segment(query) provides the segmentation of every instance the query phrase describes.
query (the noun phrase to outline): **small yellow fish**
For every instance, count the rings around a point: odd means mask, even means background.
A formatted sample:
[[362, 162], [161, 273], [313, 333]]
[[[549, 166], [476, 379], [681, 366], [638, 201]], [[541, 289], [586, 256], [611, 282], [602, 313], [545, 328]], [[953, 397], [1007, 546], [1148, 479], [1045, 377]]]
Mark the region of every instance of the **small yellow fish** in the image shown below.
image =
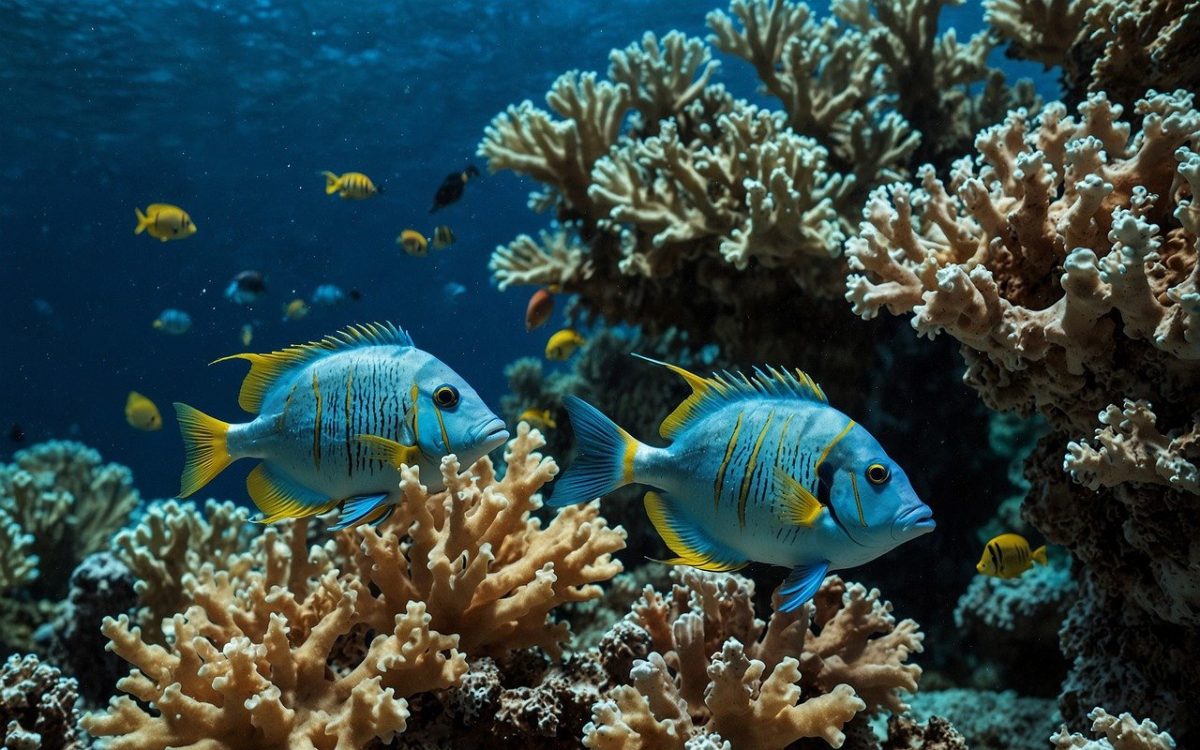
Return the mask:
[[145, 232], [163, 242], [182, 239], [192, 236], [198, 229], [186, 212], [177, 206], [166, 204], [150, 204], [144, 213], [140, 209], [134, 208], [139, 223], [135, 229], [135, 235]]
[[1043, 565], [1047, 565], [1046, 549], [1044, 545], [1032, 551], [1028, 542], [1023, 536], [1008, 533], [997, 536], [988, 542], [976, 568], [978, 572], [984, 575], [1005, 579], [1015, 579], [1033, 567], [1034, 562]]
[[578, 348], [586, 343], [585, 339], [573, 329], [567, 328], [558, 331], [550, 337], [545, 349], [545, 355], [547, 359], [561, 361], [570, 358]]
[[151, 400], [135, 391], [130, 391], [125, 407], [125, 414], [127, 422], [134, 428], [145, 431], [155, 431], [162, 428], [162, 419], [158, 408]]
[[397, 241], [409, 255], [416, 257], [425, 257], [428, 253], [428, 241], [421, 233], [411, 229], [406, 229], [398, 236]]
[[243, 325], [240, 331], [240, 340], [243, 346], [247, 346], [252, 342], [253, 336], [253, 325], [248, 323]]
[[450, 246], [456, 242], [456, 236], [450, 227], [446, 225], [441, 225], [435, 228], [433, 239], [433, 247], [440, 250]]
[[552, 429], [556, 428], [556, 423], [549, 409], [538, 410], [533, 408], [527, 408], [518, 415], [518, 421], [525, 421], [536, 427]]
[[304, 300], [297, 298], [286, 304], [283, 308], [284, 313], [283, 318], [284, 321], [296, 321], [306, 317], [310, 310], [310, 307]]
[[326, 181], [326, 192], [328, 196], [337, 193], [344, 199], [362, 200], [383, 194], [383, 189], [378, 187], [364, 174], [357, 172], [348, 172], [340, 176], [328, 171], [323, 171]]

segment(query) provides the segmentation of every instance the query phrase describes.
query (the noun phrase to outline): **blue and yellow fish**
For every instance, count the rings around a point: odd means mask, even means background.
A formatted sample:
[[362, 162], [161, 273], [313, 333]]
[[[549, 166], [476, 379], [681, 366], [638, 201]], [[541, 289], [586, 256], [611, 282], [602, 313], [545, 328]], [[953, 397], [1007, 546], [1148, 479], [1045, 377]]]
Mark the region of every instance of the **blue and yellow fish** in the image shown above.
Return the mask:
[[432, 491], [442, 488], [440, 460], [452, 452], [467, 466], [509, 438], [503, 422], [490, 411], [470, 385], [440, 360], [417, 348], [405, 332], [388, 323], [354, 326], [315, 342], [265, 354], [243, 353], [218, 360], [244, 359], [252, 365], [239, 394], [239, 405], [258, 417], [249, 423], [228, 424], [178, 402], [175, 406], [187, 453], [179, 497], [191, 496], [235, 460], [246, 457], [263, 459], [247, 478], [247, 492], [264, 515], [263, 522], [314, 515], [341, 506], [337, 528], [384, 519], [400, 498], [399, 465], [419, 466], [422, 480]]
[[648, 484], [660, 491], [647, 493], [644, 504], [655, 529], [678, 557], [664, 562], [715, 571], [735, 571], [754, 561], [793, 568], [782, 588], [782, 611], [793, 611], [813, 596], [828, 572], [863, 564], [935, 528], [931, 509], [919, 499], [904, 472], [865, 429], [829, 405], [822, 390], [803, 371], [755, 370], [753, 376], [722, 374], [705, 379], [673, 365], [657, 363], [682, 376], [693, 393], [663, 421], [659, 433], [672, 444], [662, 449], [641, 443], [589, 404], [571, 395], [563, 398], [578, 442], [578, 457], [556, 483], [549, 505], [560, 506], [591, 500], [630, 483]]

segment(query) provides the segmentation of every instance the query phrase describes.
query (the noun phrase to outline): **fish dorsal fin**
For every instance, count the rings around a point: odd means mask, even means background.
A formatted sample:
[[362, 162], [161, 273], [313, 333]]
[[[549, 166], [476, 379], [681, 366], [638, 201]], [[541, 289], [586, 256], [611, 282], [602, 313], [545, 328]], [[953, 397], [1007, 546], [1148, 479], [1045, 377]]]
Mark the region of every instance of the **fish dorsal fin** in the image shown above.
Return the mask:
[[257, 415], [268, 391], [281, 380], [284, 375], [296, 368], [336, 352], [374, 346], [393, 346], [410, 347], [414, 345], [408, 333], [388, 322], [354, 325], [316, 341], [264, 354], [248, 353], [235, 354], [215, 360], [212, 364], [235, 359], [242, 359], [251, 363], [251, 369], [244, 380], [239, 395], [239, 405], [247, 412]]
[[748, 397], [762, 397], [786, 399], [794, 398], [825, 403], [827, 399], [820, 387], [806, 374], [798, 369], [791, 372], [768, 366], [765, 371], [756, 367], [752, 378], [740, 373], [721, 372], [705, 379], [680, 367], [635, 354], [639, 358], [664, 367], [681, 376], [692, 387], [692, 392], [660, 425], [660, 435], [669, 440], [694, 420], [723, 405]]

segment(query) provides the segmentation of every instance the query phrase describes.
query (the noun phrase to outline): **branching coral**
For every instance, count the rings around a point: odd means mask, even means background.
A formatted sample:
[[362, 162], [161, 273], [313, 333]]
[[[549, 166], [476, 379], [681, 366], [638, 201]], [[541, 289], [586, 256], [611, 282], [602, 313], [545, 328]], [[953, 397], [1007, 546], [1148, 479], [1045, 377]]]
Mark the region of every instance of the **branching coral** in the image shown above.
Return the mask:
[[1123, 713], [1118, 717], [1114, 717], [1103, 709], [1097, 708], [1088, 715], [1092, 722], [1092, 731], [1098, 735], [1104, 734], [1103, 739], [1089, 740], [1079, 734], [1069, 734], [1065, 726], [1051, 738], [1057, 750], [1173, 750], [1176, 746], [1170, 734], [1160, 731], [1155, 723], [1147, 719], [1138, 724], [1130, 713]]
[[[139, 500], [128, 468], [114, 463], [102, 464], [99, 453], [79, 443], [52, 440], [15, 453], [13, 464], [0, 465], [0, 508], [9, 519], [6, 528], [14, 522], [33, 540], [23, 549], [42, 560], [54, 560], [72, 567], [93, 552], [107, 547], [112, 535], [124, 522]], [[66, 593], [66, 576], [35, 582], [34, 596], [57, 599]], [[30, 580], [31, 570], [24, 566], [23, 578]], [[19, 545], [9, 546], [8, 555]]]
[[1157, 429], [1155, 416], [1146, 400], [1131, 401], [1127, 399], [1122, 409], [1110, 404], [1098, 417], [1102, 427], [1096, 429], [1094, 439], [1098, 447], [1094, 447], [1086, 441], [1069, 442], [1064, 467], [1076, 480], [1092, 489], [1115, 486], [1123, 482], [1155, 483], [1200, 495], [1200, 413], [1193, 416], [1191, 429], [1174, 431], [1165, 436]]
[[31, 552], [36, 541], [32, 535], [24, 532], [19, 523], [7, 512], [0, 508], [0, 592], [25, 586], [37, 578], [39, 557]]
[[[105, 619], [104, 630], [112, 649], [137, 668], [118, 686], [150, 709], [127, 697], [114, 699], [106, 713], [89, 715], [84, 726], [94, 734], [114, 737], [109, 748], [304, 748], [350, 750], [377, 738], [386, 742], [406, 728], [409, 696], [458, 684], [467, 669], [466, 653], [497, 653], [536, 644], [555, 654], [570, 632], [548, 613], [558, 602], [586, 600], [600, 593], [592, 584], [620, 570], [609, 554], [623, 544], [623, 532], [607, 528], [592, 504], [561, 512], [545, 529], [529, 513], [541, 505], [536, 492], [558, 469], [535, 451], [543, 444], [538, 434], [523, 426], [508, 446], [508, 474], [499, 481], [486, 457], [462, 474], [451, 456], [441, 465], [448, 490], [431, 496], [420, 486], [416, 470], [403, 474], [404, 504], [383, 529], [344, 530], [324, 545], [307, 549], [307, 520], [268, 530], [253, 540], [249, 551], [223, 560], [224, 570], [206, 561], [197, 573], [184, 573], [180, 586], [194, 604], [172, 619], [169, 646], [149, 644], [127, 616]], [[156, 538], [212, 537], [211, 529], [184, 523], [168, 533], [152, 522]], [[238, 523], [228, 523], [207, 547], [216, 550], [241, 534]]]
[[796, 613], [774, 613], [768, 624], [756, 619], [751, 606], [753, 583], [739, 577], [679, 568], [672, 593], [665, 598], [648, 587], [629, 620], [649, 632], [654, 653], [634, 664], [630, 686], [617, 687], [595, 710], [592, 724], [586, 728], [585, 745], [591, 748], [682, 747], [692, 738], [702, 737], [714, 747], [726, 741], [735, 749], [781, 747], [801, 737], [821, 737], [837, 748], [844, 742], [843, 726], [861, 711], [906, 710], [896, 690], [915, 692], [921, 668], [904, 663], [912, 651], [920, 651], [922, 637], [911, 620], [896, 624], [879, 593], [829, 577], [814, 600]]
[[1001, 38], [1011, 42], [1008, 55], [1039, 62], [1048, 68], [1064, 64], [1072, 47], [1084, 31], [1084, 18], [1088, 11], [1098, 4], [1098, 0], [984, 0], [986, 22]]
[[192, 603], [190, 592], [183, 583], [186, 575], [201, 576], [204, 570], [225, 570], [236, 577], [251, 561], [243, 555], [255, 531], [249, 520], [250, 510], [227, 502], [207, 501], [203, 516], [194, 504], [169, 501], [151, 505], [135, 528], [119, 532], [114, 539], [114, 552], [133, 572], [137, 579], [136, 590], [139, 608], [135, 618], [146, 642], [162, 645], [166, 642], [162, 630], [163, 620], [185, 610]]

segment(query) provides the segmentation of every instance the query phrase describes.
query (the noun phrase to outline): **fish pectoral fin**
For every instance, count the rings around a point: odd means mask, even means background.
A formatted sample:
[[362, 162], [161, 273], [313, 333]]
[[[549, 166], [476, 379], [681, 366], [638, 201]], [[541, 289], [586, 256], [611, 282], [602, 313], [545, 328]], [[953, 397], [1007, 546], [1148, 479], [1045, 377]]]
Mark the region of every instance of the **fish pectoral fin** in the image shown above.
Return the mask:
[[776, 465], [774, 472], [776, 483], [781, 488], [780, 495], [782, 506], [780, 513], [781, 519], [784, 523], [808, 528], [812, 527], [824, 507], [812, 493], [793, 477]]
[[667, 545], [679, 557], [659, 561], [673, 565], [687, 565], [711, 572], [729, 572], [743, 569], [750, 562], [736, 552], [727, 548], [708, 534], [703, 528], [684, 516], [672, 498], [648, 491], [644, 500], [647, 513], [656, 530]]
[[395, 510], [395, 505], [387, 503], [388, 497], [386, 493], [352, 497], [342, 501], [338, 522], [331, 526], [331, 530], [341, 530], [365, 522], [369, 522], [377, 525], [383, 522]]
[[798, 608], [813, 597], [821, 585], [829, 569], [830, 561], [822, 561], [811, 565], [796, 565], [781, 585], [777, 595], [783, 600], [777, 607], [780, 611], [791, 612]]
[[380, 461], [398, 470], [403, 463], [411, 466], [416, 465], [419, 458], [420, 450], [417, 445], [407, 446], [393, 440], [370, 434], [358, 434], [355, 440], [365, 446], [371, 459]]
[[320, 514], [336, 506], [337, 502], [300, 484], [263, 462], [258, 465], [248, 476], [246, 482], [248, 493], [264, 516], [254, 520], [261, 523], [269, 523], [289, 518], [300, 518]]

